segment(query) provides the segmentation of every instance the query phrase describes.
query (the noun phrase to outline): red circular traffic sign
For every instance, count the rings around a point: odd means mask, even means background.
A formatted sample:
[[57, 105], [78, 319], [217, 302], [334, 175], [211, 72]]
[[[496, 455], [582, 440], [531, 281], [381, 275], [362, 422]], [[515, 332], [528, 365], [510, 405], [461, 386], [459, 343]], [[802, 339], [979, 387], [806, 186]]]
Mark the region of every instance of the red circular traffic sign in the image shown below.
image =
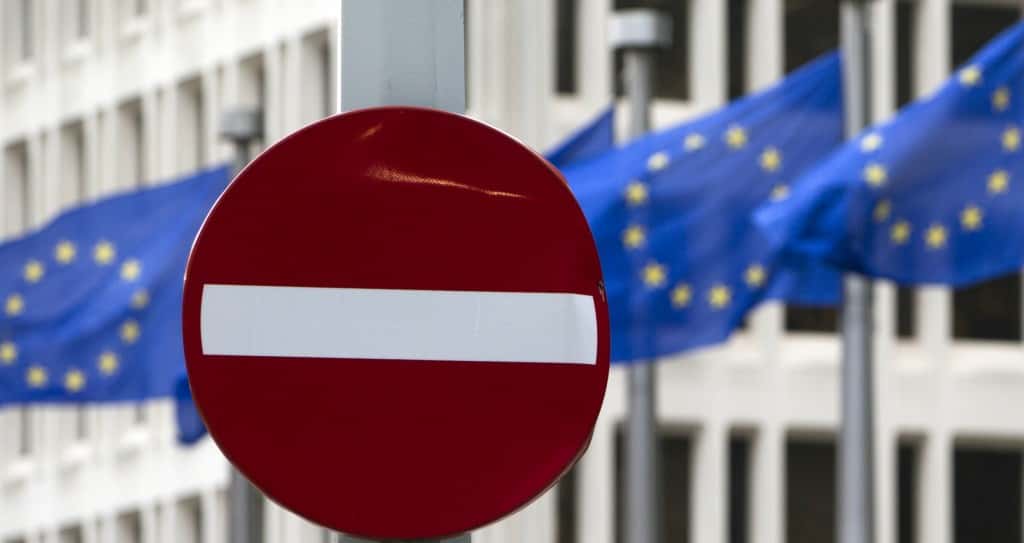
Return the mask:
[[462, 116], [420, 108], [393, 107], [351, 112], [310, 125], [269, 148], [240, 173], [212, 209], [195, 242], [186, 271], [183, 312], [184, 345], [193, 396], [214, 440], [232, 463], [275, 502], [315, 522], [354, 535], [379, 539], [436, 538], [474, 529], [515, 511], [552, 485], [585, 450], [604, 395], [609, 364], [608, 321], [597, 252], [588, 225], [563, 179], [548, 163], [508, 135]]

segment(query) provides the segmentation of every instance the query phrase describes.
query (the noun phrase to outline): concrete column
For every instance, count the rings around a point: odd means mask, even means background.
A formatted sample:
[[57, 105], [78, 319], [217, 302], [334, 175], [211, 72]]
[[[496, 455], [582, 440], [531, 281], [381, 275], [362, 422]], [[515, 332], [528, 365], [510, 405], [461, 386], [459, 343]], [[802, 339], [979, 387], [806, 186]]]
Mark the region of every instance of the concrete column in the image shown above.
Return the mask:
[[589, 449], [580, 460], [577, 482], [577, 525], [576, 530], [579, 542], [594, 543], [610, 543], [614, 542], [615, 526], [615, 495], [614, 491], [615, 471], [615, 442], [615, 424], [609, 415], [605, 414], [598, 420]]
[[952, 517], [952, 439], [946, 431], [936, 430], [930, 433], [922, 445], [920, 456], [920, 468], [919, 497], [917, 521], [917, 533], [920, 541], [931, 543], [951, 543], [953, 522]]
[[712, 543], [725, 543], [727, 535], [727, 520], [728, 476], [727, 472], [728, 434], [724, 424], [711, 417], [696, 436], [694, 455], [692, 465], [693, 485], [690, 491], [691, 498], [692, 541]]
[[[919, 96], [929, 95], [944, 82], [950, 73], [951, 39], [951, 0], [923, 0], [917, 4], [914, 26], [915, 41], [913, 48], [916, 69], [914, 75], [915, 93]], [[943, 287], [922, 287], [917, 289], [917, 328], [929, 361], [942, 367], [949, 356], [951, 332], [952, 296], [950, 289]]]
[[549, 2], [520, 2], [518, 8], [520, 12], [519, 27], [512, 35], [521, 53], [517, 74], [511, 78], [519, 88], [518, 94], [522, 101], [521, 107], [517, 108], [522, 124], [520, 131], [523, 141], [537, 149], [541, 149], [549, 145], [550, 111], [554, 85], [553, 78], [554, 67], [553, 42], [554, 10]]
[[750, 91], [759, 90], [776, 81], [784, 71], [784, 0], [749, 0], [748, 8], [747, 73], [747, 83]]
[[282, 72], [281, 48], [273, 44], [264, 49], [264, 74], [266, 89], [264, 118], [265, 140], [264, 145], [268, 146], [279, 139], [284, 135], [282, 120]]
[[523, 510], [515, 516], [520, 520], [522, 527], [522, 537], [518, 543], [555, 543], [556, 505], [556, 489], [552, 487]]
[[282, 98], [281, 103], [281, 117], [282, 135], [290, 133], [302, 126], [301, 106], [307, 100], [302, 91], [303, 82], [308, 85], [312, 83], [318, 79], [302, 77], [301, 62], [301, 42], [297, 36], [289, 36], [280, 47], [281, 55], [281, 73], [280, 90]]
[[589, 2], [583, 1], [577, 3], [577, 13], [579, 18], [577, 26], [577, 74], [580, 96], [592, 110], [606, 105], [612, 98], [612, 54], [607, 39], [607, 29], [610, 12], [610, 2]]
[[753, 442], [752, 452], [751, 473], [752, 488], [750, 533], [751, 541], [757, 543], [783, 543], [785, 538], [786, 491], [785, 486], [785, 434], [780, 426], [770, 423], [761, 426]]
[[182, 540], [178, 538], [179, 513], [174, 500], [170, 498], [160, 500], [156, 513], [158, 516], [158, 540], [160, 543], [169, 542], [176, 542]]
[[[690, 0], [689, 35], [690, 40], [689, 55], [691, 95], [691, 101], [696, 104], [699, 111], [708, 111], [723, 105], [727, 98], [727, 31], [727, 12], [728, 2], [720, 0]], [[674, 29], [675, 35], [681, 35], [682, 29]]]

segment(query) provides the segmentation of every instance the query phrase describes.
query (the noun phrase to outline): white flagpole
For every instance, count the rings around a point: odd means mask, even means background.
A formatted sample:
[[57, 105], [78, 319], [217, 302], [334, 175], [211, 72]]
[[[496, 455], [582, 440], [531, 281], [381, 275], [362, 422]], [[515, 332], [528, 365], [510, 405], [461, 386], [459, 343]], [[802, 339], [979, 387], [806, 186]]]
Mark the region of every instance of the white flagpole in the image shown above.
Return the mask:
[[[466, 109], [464, 22], [464, 0], [342, 0], [339, 28], [338, 111], [344, 111], [386, 105], [413, 105], [464, 113]], [[335, 540], [345, 543], [359, 543], [365, 541], [335, 533]], [[445, 540], [444, 543], [471, 543], [469, 534]]]
[[[874, 485], [873, 364], [874, 331], [873, 314], [873, 287], [869, 278], [848, 273], [844, 279], [844, 298], [841, 321], [842, 336], [841, 395], [838, 476], [838, 512], [837, 539], [838, 543], [872, 543], [875, 538], [874, 509]], [[847, 138], [855, 137], [869, 123], [871, 83], [870, 52], [871, 38], [868, 12], [869, 0], [844, 0], [841, 4], [841, 39], [844, 73], [844, 123]]]

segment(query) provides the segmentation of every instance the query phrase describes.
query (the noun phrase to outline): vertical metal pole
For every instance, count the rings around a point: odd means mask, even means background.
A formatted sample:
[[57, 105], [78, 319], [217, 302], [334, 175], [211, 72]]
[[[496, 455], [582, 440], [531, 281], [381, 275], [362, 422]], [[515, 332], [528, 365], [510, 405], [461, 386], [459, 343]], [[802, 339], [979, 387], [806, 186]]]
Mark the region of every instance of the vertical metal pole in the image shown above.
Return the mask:
[[[838, 510], [837, 542], [842, 543], [871, 543], [875, 538], [874, 500], [873, 349], [873, 285], [869, 279], [849, 273], [844, 279], [844, 302], [842, 308], [841, 412], [838, 473]], [[841, 5], [841, 42], [844, 64], [844, 121], [847, 138], [853, 138], [867, 126], [869, 118], [871, 85], [870, 48], [871, 39], [868, 12], [868, 0], [844, 0]]]
[[[660, 543], [661, 515], [656, 412], [656, 361], [636, 361], [629, 369], [627, 395], [627, 415], [625, 457], [625, 540], [630, 543]], [[671, 27], [668, 18], [656, 11], [644, 9], [619, 10], [612, 19], [609, 31], [610, 41], [613, 47], [623, 48], [625, 75], [624, 83], [630, 111], [628, 133], [629, 138], [641, 137], [650, 130], [650, 115], [653, 86], [655, 48], [669, 45], [671, 38]]]
[[[229, 511], [229, 543], [260, 543], [264, 541], [263, 528], [263, 497], [261, 492], [256, 488], [236, 469], [232, 468], [230, 473], [228, 493]], [[220, 137], [232, 142], [235, 146], [234, 175], [238, 174], [249, 162], [251, 158], [250, 150], [253, 143], [262, 138], [262, 113], [255, 109], [238, 108], [233, 110], [226, 111], [221, 121]]]
[[[466, 110], [464, 22], [464, 0], [342, 0], [337, 57], [340, 63], [338, 74], [338, 110], [343, 111], [385, 105], [415, 105], [462, 113]], [[329, 540], [341, 543], [372, 543], [365, 540], [334, 533]], [[470, 543], [472, 537], [467, 534], [433, 543]]]
[[[626, 541], [633, 543], [661, 543], [659, 529], [661, 525], [657, 455], [655, 384], [655, 361], [640, 361], [630, 366], [628, 376], [627, 404], [628, 408], [626, 432]], [[653, 62], [651, 49], [632, 48], [624, 52], [626, 94], [630, 105], [628, 131], [631, 138], [639, 137], [650, 130], [650, 113], [652, 90]]]

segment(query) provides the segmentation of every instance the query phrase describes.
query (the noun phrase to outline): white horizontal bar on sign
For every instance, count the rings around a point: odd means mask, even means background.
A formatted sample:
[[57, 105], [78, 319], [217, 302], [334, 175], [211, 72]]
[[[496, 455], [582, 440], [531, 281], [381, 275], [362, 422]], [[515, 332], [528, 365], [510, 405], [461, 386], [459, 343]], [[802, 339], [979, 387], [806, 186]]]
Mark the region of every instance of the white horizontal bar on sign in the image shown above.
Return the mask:
[[200, 323], [203, 354], [212, 355], [418, 360], [596, 364], [597, 324], [593, 297], [580, 294], [338, 288], [205, 284], [202, 295]]

